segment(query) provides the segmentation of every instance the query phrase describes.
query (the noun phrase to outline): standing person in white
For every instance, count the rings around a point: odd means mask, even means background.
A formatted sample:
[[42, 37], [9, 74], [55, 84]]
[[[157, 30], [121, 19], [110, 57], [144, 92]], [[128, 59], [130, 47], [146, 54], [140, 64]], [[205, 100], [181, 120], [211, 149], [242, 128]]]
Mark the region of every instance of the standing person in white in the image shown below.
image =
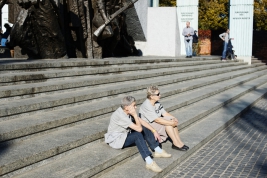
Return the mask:
[[186, 22], [186, 26], [183, 30], [182, 35], [184, 36], [184, 40], [186, 53], [186, 58], [192, 58], [192, 44], [194, 32], [194, 30], [191, 26], [190, 28], [190, 22]]

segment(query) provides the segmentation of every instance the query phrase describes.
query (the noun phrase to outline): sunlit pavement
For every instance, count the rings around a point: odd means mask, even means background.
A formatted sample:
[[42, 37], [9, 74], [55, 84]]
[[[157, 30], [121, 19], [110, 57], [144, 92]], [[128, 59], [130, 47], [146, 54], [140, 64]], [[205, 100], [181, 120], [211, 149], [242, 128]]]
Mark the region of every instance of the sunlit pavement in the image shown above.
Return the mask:
[[203, 177], [206, 178], [210, 177], [214, 178], [219, 177], [225, 178], [246, 177], [253, 178], [257, 177], [262, 178], [267, 178], [267, 96], [259, 101], [249, 110], [244, 114], [235, 122], [229, 127], [223, 131], [186, 160], [179, 165], [171, 172], [165, 178], [188, 178], [193, 178], [191, 177], [199, 178]]

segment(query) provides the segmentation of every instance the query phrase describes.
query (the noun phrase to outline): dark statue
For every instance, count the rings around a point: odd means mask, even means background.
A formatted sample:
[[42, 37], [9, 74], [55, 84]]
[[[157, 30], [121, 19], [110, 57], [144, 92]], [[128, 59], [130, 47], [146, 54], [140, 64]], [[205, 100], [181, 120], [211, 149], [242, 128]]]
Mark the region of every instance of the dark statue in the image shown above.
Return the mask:
[[133, 4], [136, 0], [126, 2], [125, 0], [59, 0], [56, 2], [53, 0], [12, 0], [0, 0], [0, 9], [5, 4], [12, 4], [18, 8], [17, 17], [10, 34], [10, 39], [6, 45], [12, 48], [19, 45], [22, 54], [26, 54], [31, 59], [46, 59], [51, 58], [55, 59], [62, 58], [97, 58], [117, 56], [122, 56], [139, 55], [135, 47], [133, 38], [127, 32], [127, 26], [125, 22], [126, 15], [124, 11], [129, 8], [133, 7]]

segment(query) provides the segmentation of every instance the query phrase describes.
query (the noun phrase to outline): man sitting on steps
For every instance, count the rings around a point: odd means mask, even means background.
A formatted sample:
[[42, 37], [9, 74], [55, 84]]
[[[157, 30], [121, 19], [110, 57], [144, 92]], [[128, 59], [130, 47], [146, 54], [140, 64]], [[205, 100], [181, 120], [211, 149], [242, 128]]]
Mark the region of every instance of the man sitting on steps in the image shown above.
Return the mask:
[[159, 142], [161, 142], [161, 139], [158, 133], [147, 123], [139, 118], [136, 112], [136, 105], [135, 98], [131, 96], [128, 96], [123, 98], [121, 102], [121, 106], [113, 113], [110, 119], [110, 123], [108, 128], [108, 132], [105, 135], [105, 142], [115, 149], [119, 149], [134, 145], [136, 145], [142, 157], [146, 162], [146, 168], [151, 170], [155, 172], [162, 172], [162, 169], [153, 161], [151, 157], [151, 153], [148, 148], [146, 142], [147, 142], [150, 148], [155, 151], [154, 157], [162, 157], [166, 158], [171, 157], [171, 154], [166, 153], [164, 150], [159, 147]]

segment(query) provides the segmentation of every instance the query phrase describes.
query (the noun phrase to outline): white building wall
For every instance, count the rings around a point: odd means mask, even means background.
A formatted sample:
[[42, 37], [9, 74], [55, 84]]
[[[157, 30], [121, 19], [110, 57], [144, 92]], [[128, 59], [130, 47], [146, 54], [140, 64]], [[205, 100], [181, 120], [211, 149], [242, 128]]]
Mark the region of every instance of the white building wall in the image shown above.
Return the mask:
[[181, 44], [180, 47], [181, 55], [185, 55], [186, 54], [185, 49], [184, 38], [182, 35], [183, 28], [185, 28], [187, 20], [188, 21], [189, 21], [191, 25], [190, 25], [193, 29], [198, 31], [198, 6], [199, 0], [178, 0], [176, 1], [177, 9], [178, 23], [180, 39], [181, 39], [180, 44]]
[[174, 57], [180, 55], [179, 40], [180, 42], [179, 35], [179, 31], [177, 21], [177, 15], [176, 8], [174, 7], [151, 7], [149, 8], [148, 9], [148, 14], [147, 39], [146, 48], [143, 52], [143, 55], [163, 56], [167, 56]]
[[253, 31], [253, 21], [254, 7], [253, 5], [254, 1], [252, 0], [245, 0], [239, 1], [235, 0], [231, 0], [230, 13], [230, 37], [235, 39], [232, 42], [232, 43], [234, 47], [235, 53], [238, 57], [238, 59], [243, 59], [250, 64], [251, 64], [252, 49]]

